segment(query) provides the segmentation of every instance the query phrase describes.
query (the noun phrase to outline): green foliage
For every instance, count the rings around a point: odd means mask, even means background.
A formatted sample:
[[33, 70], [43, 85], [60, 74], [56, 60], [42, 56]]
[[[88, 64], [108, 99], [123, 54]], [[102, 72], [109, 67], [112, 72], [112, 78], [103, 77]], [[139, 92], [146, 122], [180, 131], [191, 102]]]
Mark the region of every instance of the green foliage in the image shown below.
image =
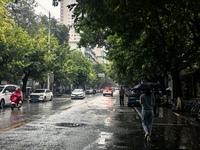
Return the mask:
[[5, 8], [3, 4], [0, 7], [1, 8], [0, 15], [0, 49], [1, 47], [0, 56], [0, 65], [1, 71], [0, 75], [1, 79], [5, 78], [6, 77], [8, 79], [20, 74], [24, 65], [24, 61], [26, 57], [29, 52], [29, 48], [32, 46], [31, 43], [30, 37], [26, 31], [14, 24], [13, 20], [12, 20], [8, 18], [8, 13]]
[[[200, 55], [199, 33], [199, 12], [200, 2], [195, 0], [187, 1], [151, 1], [109, 0], [100, 1], [92, 0], [85, 0], [83, 1], [78, 1], [78, 4], [75, 9], [75, 18], [76, 22], [75, 25], [78, 31], [80, 31], [84, 34], [82, 38], [88, 38], [87, 33], [90, 34], [91, 39], [86, 39], [84, 45], [90, 45], [101, 44], [94, 35], [100, 31], [107, 31], [107, 34], [103, 38], [108, 42], [109, 50], [108, 57], [113, 63], [113, 68], [118, 77], [115, 77], [114, 72], [111, 74], [119, 81], [123, 77], [131, 76], [134, 80], [147, 79], [151, 78], [156, 75], [160, 76], [169, 72], [174, 78], [181, 70], [185, 69], [197, 61]], [[101, 39], [102, 35], [98, 37]]]
[[72, 51], [70, 54], [71, 59], [67, 61], [64, 65], [66, 68], [68, 75], [76, 87], [81, 86], [81, 87], [85, 87], [85, 82], [86, 84], [89, 80], [90, 74], [92, 68], [91, 62], [80, 52], [76, 51]]

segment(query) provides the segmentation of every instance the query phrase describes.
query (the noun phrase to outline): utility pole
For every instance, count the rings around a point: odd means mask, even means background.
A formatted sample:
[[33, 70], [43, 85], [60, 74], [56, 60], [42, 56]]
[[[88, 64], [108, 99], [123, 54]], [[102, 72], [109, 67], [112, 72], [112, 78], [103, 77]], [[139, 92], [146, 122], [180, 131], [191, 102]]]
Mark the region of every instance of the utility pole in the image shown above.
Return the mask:
[[[50, 36], [51, 38], [51, 14], [49, 10], [48, 10], [38, 2], [37, 3], [43, 10], [47, 12], [49, 16], [48, 17], [48, 52], [50, 55], [51, 51], [51, 41]], [[51, 71], [47, 73], [47, 89], [51, 90], [50, 89], [50, 87], [53, 93], [53, 84], [54, 80], [52, 79], [54, 79], [54, 75], [52, 71], [51, 73], [52, 69]], [[52, 1], [57, 3], [54, 4], [56, 4], [56, 7], [58, 2], [62, 1], [60, 0], [54, 0]], [[51, 86], [52, 83], [52, 88]]]
[[[48, 44], [49, 48], [48, 52], [50, 53], [51, 45], [50, 47], [50, 43], [51, 29], [51, 15], [49, 11], [49, 17], [48, 30]], [[48, 73], [47, 76], [47, 89], [50, 89], [50, 73]]]
[[50, 50], [51, 46], [50, 48], [50, 43], [51, 29], [51, 13], [49, 11], [49, 16], [48, 29], [48, 40], [49, 52], [50, 54]]

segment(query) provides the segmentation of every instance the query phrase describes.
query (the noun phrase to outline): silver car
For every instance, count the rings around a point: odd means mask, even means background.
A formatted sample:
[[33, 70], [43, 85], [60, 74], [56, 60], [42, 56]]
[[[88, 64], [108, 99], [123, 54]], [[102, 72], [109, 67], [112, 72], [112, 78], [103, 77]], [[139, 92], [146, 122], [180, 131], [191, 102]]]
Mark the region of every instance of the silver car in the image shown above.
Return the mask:
[[71, 99], [84, 99], [85, 97], [85, 91], [82, 89], [74, 89], [71, 94]]
[[96, 90], [91, 88], [87, 88], [89, 89], [86, 89], [86, 94], [95, 94], [96, 92]]

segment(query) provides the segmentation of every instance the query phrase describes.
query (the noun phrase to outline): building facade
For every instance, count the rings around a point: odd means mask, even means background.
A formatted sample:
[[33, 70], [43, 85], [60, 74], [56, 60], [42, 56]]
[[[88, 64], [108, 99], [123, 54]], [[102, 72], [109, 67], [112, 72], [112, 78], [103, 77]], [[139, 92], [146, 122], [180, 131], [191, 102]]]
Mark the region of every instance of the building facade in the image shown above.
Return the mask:
[[60, 5], [60, 18], [61, 23], [66, 25], [66, 26], [70, 28], [69, 33], [69, 45], [71, 50], [78, 50], [82, 52], [82, 54], [89, 58], [92, 62], [104, 63], [108, 63], [108, 62], [105, 58], [106, 53], [105, 52], [105, 48], [101, 48], [95, 47], [94, 49], [87, 47], [86, 48], [84, 47], [79, 48], [78, 45], [79, 40], [80, 42], [80, 34], [76, 33], [74, 26], [74, 22], [73, 13], [74, 8], [71, 9], [69, 6], [75, 4], [77, 4], [76, 0], [61, 0]]

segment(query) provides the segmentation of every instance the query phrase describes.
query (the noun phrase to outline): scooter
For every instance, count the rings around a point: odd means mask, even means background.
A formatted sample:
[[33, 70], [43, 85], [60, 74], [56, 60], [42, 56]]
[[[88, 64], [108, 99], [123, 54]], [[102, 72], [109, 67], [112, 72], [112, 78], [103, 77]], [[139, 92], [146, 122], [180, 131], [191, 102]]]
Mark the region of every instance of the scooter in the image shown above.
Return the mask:
[[18, 104], [14, 102], [11, 102], [11, 110], [14, 110], [14, 108], [18, 108], [18, 111], [22, 105], [22, 101], [18, 101], [20, 102]]

